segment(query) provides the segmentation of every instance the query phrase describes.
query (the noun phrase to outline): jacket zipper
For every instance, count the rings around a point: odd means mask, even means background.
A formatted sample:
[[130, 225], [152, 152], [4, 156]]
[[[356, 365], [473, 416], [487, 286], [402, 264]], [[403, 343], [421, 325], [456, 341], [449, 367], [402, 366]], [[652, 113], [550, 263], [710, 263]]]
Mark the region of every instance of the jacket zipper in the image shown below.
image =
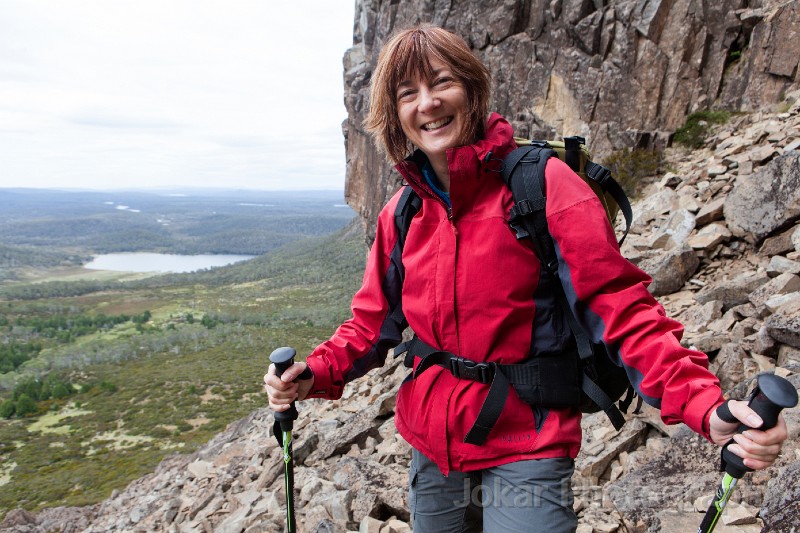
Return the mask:
[[[459, 243], [458, 238], [458, 230], [453, 216], [451, 207], [447, 207], [448, 218], [453, 232], [454, 242], [452, 281], [453, 299], [453, 326], [455, 330], [457, 346], [457, 354], [463, 353], [460, 343], [459, 319], [458, 314], [457, 289], [457, 276], [458, 254]], [[449, 428], [450, 422], [450, 403], [452, 400], [452, 395], [455, 389], [459, 385], [455, 384], [448, 394], [446, 412], [447, 427]], [[446, 453], [448, 468], [453, 469], [453, 459], [451, 452], [448, 435], [448, 443], [446, 447]]]
[[454, 259], [452, 276], [453, 282], [453, 307], [454, 325], [456, 333], [456, 337], [458, 344], [458, 353], [463, 353], [460, 344], [460, 338], [457, 295], [457, 274], [459, 245], [459, 233], [456, 224], [452, 217], [452, 210], [448, 208], [448, 217], [453, 231], [454, 241]]

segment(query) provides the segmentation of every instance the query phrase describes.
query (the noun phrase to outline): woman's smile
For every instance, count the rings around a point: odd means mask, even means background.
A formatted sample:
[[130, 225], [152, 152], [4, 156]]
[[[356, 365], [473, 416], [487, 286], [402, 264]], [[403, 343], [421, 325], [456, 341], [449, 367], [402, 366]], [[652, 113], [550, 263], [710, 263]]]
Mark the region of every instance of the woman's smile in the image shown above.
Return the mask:
[[451, 123], [453, 119], [452, 115], [451, 117], [447, 117], [440, 120], [434, 121], [424, 125], [422, 128], [427, 131], [433, 131]]

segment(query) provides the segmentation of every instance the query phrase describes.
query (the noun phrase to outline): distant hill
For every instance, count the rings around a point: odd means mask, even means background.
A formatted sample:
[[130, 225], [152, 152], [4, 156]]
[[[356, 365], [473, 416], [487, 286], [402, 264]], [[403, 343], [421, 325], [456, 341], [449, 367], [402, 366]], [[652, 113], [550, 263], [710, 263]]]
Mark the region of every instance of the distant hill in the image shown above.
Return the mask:
[[277, 192], [273, 191], [205, 190], [144, 192], [140, 191], [115, 191], [111, 192], [20, 189], [0, 189], [0, 244], [4, 260], [0, 267], [6, 270], [28, 266], [36, 267], [78, 262], [84, 257], [99, 253], [144, 251], [190, 254], [210, 253], [259, 255], [299, 239], [328, 234], [341, 229], [353, 219], [354, 213], [344, 202], [341, 191]]

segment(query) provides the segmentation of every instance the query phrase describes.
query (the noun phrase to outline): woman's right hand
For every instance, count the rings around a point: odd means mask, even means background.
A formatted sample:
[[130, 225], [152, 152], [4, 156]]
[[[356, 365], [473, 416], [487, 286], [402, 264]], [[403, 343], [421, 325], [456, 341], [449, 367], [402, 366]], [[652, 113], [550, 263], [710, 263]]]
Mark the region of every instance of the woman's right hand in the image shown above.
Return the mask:
[[269, 401], [269, 405], [274, 411], [281, 412], [288, 409], [293, 401], [305, 399], [313, 386], [314, 380], [313, 376], [309, 379], [295, 381], [300, 374], [306, 369], [307, 365], [303, 362], [296, 362], [284, 371], [280, 378], [277, 377], [274, 363], [269, 365], [268, 373], [264, 376], [264, 390], [268, 395]]

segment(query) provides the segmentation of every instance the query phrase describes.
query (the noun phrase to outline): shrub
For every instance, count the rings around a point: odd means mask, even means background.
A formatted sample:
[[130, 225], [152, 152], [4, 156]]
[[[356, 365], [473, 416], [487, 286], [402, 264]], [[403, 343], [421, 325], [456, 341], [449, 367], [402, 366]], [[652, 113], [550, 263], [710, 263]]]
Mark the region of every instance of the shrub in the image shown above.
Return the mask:
[[601, 162], [611, 171], [613, 176], [629, 197], [633, 197], [634, 193], [639, 182], [645, 177], [657, 175], [664, 156], [661, 152], [639, 149], [630, 150], [626, 147], [621, 150], [615, 151]]
[[140, 315], [134, 316], [131, 320], [137, 325], [146, 323], [151, 319], [152, 315], [150, 311], [146, 310]]
[[15, 412], [18, 417], [22, 417], [29, 414], [33, 414], [37, 412], [37, 408], [36, 403], [31, 397], [23, 393], [18, 398], [15, 404]]
[[15, 401], [18, 401], [23, 395], [34, 401], [40, 400], [42, 393], [42, 383], [40, 380], [33, 378], [27, 378], [16, 385], [16, 386], [13, 392], [13, 397]]
[[0, 418], [11, 418], [15, 413], [15, 402], [12, 400], [5, 400], [0, 406]]
[[674, 137], [675, 142], [690, 148], [696, 149], [703, 146], [709, 133], [710, 124], [723, 124], [729, 120], [731, 114], [727, 111], [721, 110], [708, 110], [690, 114], [685, 124], [676, 130]]
[[118, 387], [114, 384], [108, 381], [104, 380], [100, 382], [99, 387], [102, 391], [110, 393], [114, 393], [118, 391]]
[[67, 384], [63, 382], [58, 382], [52, 389], [52, 397], [56, 399], [62, 399], [67, 397], [72, 394], [73, 388]]

